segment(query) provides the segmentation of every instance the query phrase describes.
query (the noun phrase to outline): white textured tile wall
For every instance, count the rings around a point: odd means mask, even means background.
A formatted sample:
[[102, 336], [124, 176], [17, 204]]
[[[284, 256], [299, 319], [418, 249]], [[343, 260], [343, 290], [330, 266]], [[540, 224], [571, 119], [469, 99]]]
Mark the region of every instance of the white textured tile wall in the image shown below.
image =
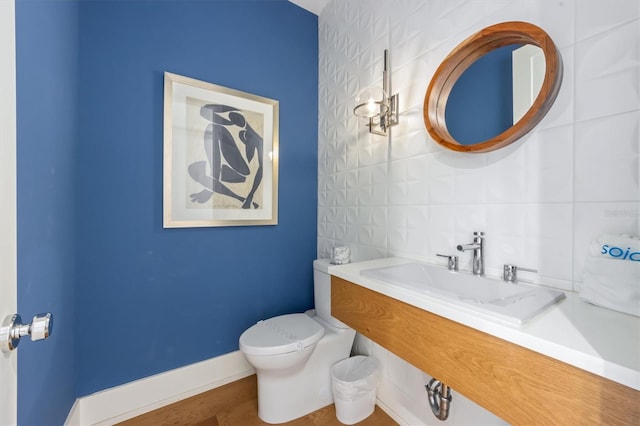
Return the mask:
[[[349, 245], [354, 261], [394, 255], [441, 263], [435, 253], [452, 253], [458, 243], [471, 241], [473, 231], [485, 231], [487, 248], [486, 273], [498, 276], [505, 262], [539, 269], [539, 274], [526, 274], [529, 280], [568, 290], [579, 289], [586, 247], [601, 232], [640, 233], [640, 2], [636, 0], [518, 0], [332, 0], [319, 17], [319, 177], [318, 256], [327, 258], [332, 245]], [[486, 154], [472, 155], [445, 151], [432, 141], [424, 126], [422, 112], [425, 91], [438, 64], [459, 42], [484, 26], [511, 20], [529, 21], [545, 29], [560, 48], [564, 66], [563, 86], [552, 109], [534, 131], [505, 149]], [[386, 376], [380, 389], [407, 421], [424, 424], [439, 423], [428, 410], [422, 387], [428, 377], [360, 337], [361, 351], [382, 357]], [[353, 115], [353, 99], [360, 88], [375, 83], [381, 85], [383, 49], [390, 49], [392, 89], [400, 94], [401, 124], [393, 128], [389, 138], [371, 135]], [[464, 425], [467, 418], [489, 424], [499, 421], [469, 401], [462, 403], [465, 413], [449, 422]], [[470, 269], [470, 254], [461, 254], [461, 267]]]

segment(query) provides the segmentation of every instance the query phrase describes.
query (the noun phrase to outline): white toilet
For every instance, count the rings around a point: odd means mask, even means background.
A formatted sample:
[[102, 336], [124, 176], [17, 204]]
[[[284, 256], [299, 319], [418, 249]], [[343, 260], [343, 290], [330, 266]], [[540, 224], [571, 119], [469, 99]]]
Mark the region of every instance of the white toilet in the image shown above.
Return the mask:
[[245, 331], [240, 337], [239, 343], [240, 349], [252, 366], [256, 369], [258, 384], [258, 414], [261, 420], [274, 424], [287, 422], [303, 416], [332, 403], [333, 399], [331, 384], [331, 367], [337, 362], [349, 357], [356, 331], [330, 316], [331, 298], [330, 274], [328, 274], [329, 260], [314, 260], [314, 287], [315, 309], [302, 313], [282, 315], [259, 322]]

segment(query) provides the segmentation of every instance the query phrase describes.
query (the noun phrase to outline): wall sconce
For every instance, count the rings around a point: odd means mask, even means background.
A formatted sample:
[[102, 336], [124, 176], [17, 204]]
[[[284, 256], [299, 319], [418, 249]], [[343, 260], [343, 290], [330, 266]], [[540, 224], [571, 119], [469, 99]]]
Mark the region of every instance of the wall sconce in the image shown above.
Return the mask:
[[353, 111], [354, 115], [368, 119], [369, 132], [377, 135], [386, 136], [388, 128], [398, 124], [398, 109], [399, 95], [395, 94], [390, 97], [388, 96], [390, 84], [388, 71], [389, 65], [388, 50], [384, 49], [383, 88], [375, 87], [368, 87], [364, 89], [356, 96], [355, 101], [356, 106]]

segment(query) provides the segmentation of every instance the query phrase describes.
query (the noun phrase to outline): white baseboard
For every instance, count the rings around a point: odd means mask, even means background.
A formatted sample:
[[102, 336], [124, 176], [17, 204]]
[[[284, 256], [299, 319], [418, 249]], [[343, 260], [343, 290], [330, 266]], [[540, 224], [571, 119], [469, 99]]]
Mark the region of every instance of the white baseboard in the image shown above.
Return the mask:
[[[411, 423], [406, 422], [403, 416], [397, 412], [394, 408], [389, 405], [384, 401], [378, 398], [376, 400], [376, 405], [384, 412], [393, 420], [401, 426], [411, 426]], [[416, 426], [420, 423], [415, 423]]]
[[[410, 401], [405, 400], [403, 392], [398, 390], [386, 380], [383, 377], [377, 389], [377, 400], [376, 402], [379, 407], [383, 411], [397, 423], [401, 426], [413, 426], [420, 425], [424, 426], [435, 423], [427, 421], [416, 416], [412, 411]], [[425, 393], [425, 405], [426, 403], [426, 391]], [[426, 406], [424, 409], [426, 415]]]
[[240, 351], [231, 353], [145, 378], [89, 395], [76, 400], [65, 423], [66, 426], [111, 425], [175, 402], [224, 385], [256, 373]]
[[[239, 350], [231, 353], [145, 378], [79, 398], [75, 402], [65, 422], [65, 426], [103, 426], [112, 425], [181, 400], [244, 378], [256, 372]], [[412, 418], [397, 401], [383, 391], [378, 394], [377, 405], [394, 420], [401, 425], [419, 424], [405, 421], [407, 417]]]

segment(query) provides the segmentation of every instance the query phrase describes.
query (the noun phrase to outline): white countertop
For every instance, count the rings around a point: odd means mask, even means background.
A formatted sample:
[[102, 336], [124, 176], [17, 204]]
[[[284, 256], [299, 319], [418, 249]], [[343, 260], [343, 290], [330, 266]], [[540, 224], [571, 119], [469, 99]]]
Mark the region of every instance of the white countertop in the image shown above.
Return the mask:
[[342, 265], [331, 265], [328, 270], [330, 274], [451, 320], [569, 364], [640, 391], [640, 318], [595, 306], [580, 300], [576, 293], [566, 292], [567, 297], [540, 314], [521, 327], [504, 324], [478, 313], [431, 296], [360, 275], [361, 270], [397, 265], [415, 261], [401, 258], [385, 258]]

